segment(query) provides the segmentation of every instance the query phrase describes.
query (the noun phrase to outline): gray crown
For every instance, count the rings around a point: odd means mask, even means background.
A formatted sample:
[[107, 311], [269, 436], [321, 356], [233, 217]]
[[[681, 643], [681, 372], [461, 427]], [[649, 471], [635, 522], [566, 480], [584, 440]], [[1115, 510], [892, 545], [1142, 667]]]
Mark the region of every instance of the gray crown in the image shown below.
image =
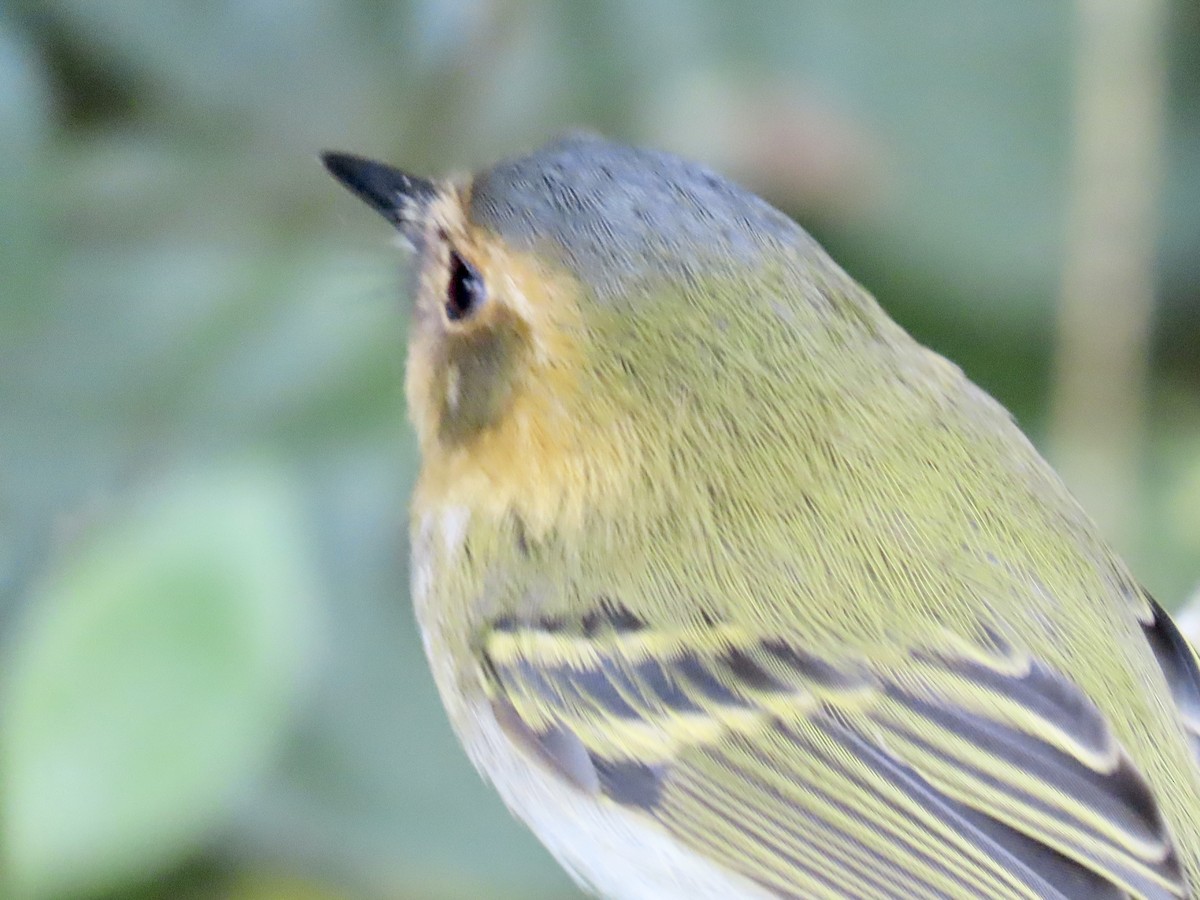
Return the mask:
[[628, 147], [592, 135], [572, 134], [554, 141], [526, 156], [501, 162], [474, 179], [468, 213], [471, 221], [500, 235], [509, 245], [553, 256], [602, 298], [629, 296], [643, 282], [653, 278], [690, 279], [695, 275], [755, 263], [765, 247], [816, 245], [799, 226], [758, 197], [704, 167], [666, 153]]

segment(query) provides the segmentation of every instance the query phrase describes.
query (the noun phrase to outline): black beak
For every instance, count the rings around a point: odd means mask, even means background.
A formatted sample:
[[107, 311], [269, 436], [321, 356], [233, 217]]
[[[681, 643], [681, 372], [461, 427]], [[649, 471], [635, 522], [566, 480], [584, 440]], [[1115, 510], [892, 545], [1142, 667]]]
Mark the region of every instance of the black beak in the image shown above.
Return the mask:
[[346, 187], [400, 229], [409, 227], [438, 192], [432, 181], [409, 175], [385, 164], [348, 154], [325, 151], [320, 157], [327, 170]]

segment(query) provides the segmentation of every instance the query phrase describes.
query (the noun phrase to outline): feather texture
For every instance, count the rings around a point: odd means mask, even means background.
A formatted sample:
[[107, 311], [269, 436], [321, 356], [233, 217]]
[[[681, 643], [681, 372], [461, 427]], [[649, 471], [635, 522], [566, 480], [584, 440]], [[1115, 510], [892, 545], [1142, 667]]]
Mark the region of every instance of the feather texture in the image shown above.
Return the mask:
[[829, 661], [779, 641], [765, 642], [729, 626], [710, 628], [702, 655], [685, 636], [653, 633], [624, 609], [601, 634], [584, 622], [537, 627], [501, 622], [484, 645], [493, 699], [523, 723], [522, 741], [580, 788], [641, 809], [677, 837], [787, 897], [1186, 897], [1187, 887], [1152, 793], [1096, 707], [1066, 677], [1006, 646], [947, 654], [947, 641], [910, 649], [907, 664], [876, 672], [865, 659]]
[[[419, 253], [406, 391], [423, 458], [413, 501], [414, 601], [437, 687], [469, 756], [582, 884], [620, 900], [781, 896], [811, 898], [1187, 898], [1200, 892], [1200, 668], [1194, 651], [1150, 600], [1006, 412], [951, 364], [912, 341], [800, 228], [753, 196], [697, 165], [591, 138], [568, 138], [461, 183], [439, 185], [410, 230]], [[484, 285], [486, 300], [469, 318], [444, 314], [450, 259], [467, 260]]]

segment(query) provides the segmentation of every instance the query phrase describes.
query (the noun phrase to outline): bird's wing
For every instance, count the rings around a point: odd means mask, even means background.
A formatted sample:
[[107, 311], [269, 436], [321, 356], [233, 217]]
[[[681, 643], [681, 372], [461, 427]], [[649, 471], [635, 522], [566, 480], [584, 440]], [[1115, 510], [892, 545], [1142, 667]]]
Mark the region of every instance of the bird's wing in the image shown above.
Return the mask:
[[697, 851], [786, 898], [1164, 898], [1188, 896], [1188, 889], [1152, 793], [1094, 704], [1061, 673], [998, 642], [991, 648], [963, 644], [948, 652], [914, 649], [890, 678], [855, 660], [822, 659], [791, 643], [756, 640], [733, 627], [708, 624], [703, 650], [695, 646], [696, 631], [674, 634], [650, 627], [619, 606], [605, 602], [575, 622], [497, 622], [480, 646], [494, 705], [509, 732], [561, 776], [603, 801], [636, 809]]
[[1140, 611], [1143, 628], [1169, 686], [1190, 740], [1193, 754], [1200, 763], [1200, 661], [1195, 648], [1180, 632], [1171, 618], [1153, 599], [1145, 596], [1145, 607]]

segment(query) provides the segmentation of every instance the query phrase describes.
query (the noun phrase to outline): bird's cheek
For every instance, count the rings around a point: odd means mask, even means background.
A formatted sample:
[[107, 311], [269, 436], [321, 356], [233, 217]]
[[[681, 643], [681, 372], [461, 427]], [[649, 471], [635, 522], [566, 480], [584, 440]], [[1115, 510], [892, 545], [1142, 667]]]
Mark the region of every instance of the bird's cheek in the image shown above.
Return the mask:
[[456, 341], [447, 356], [436, 387], [440, 394], [436, 399], [440, 412], [438, 435], [443, 444], [460, 444], [483, 430], [497, 424], [509, 407], [513, 391], [516, 348], [513, 341], [502, 333], [487, 331]]

